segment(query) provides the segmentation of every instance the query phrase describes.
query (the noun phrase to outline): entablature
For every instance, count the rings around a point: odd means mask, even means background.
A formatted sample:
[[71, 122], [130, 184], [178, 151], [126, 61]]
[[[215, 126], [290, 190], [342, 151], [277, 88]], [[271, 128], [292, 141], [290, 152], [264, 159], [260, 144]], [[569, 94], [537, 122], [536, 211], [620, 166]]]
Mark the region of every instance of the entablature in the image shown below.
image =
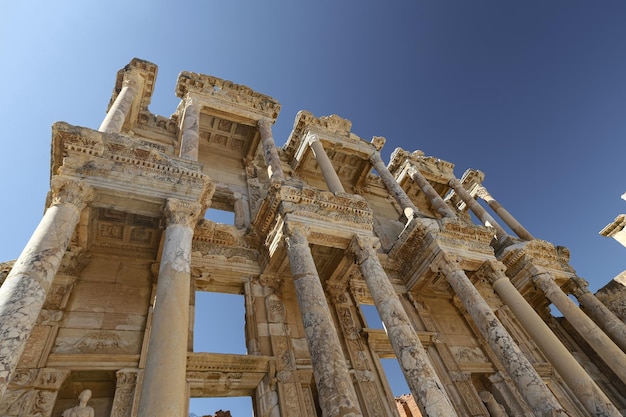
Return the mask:
[[369, 160], [373, 153], [381, 149], [385, 141], [383, 137], [375, 137], [371, 143], [363, 140], [350, 131], [351, 122], [336, 115], [317, 118], [307, 111], [300, 111], [296, 118], [293, 129], [284, 147], [285, 156], [294, 172], [308, 183], [319, 188], [325, 188], [324, 183], [319, 181], [320, 175], [317, 158], [311, 146], [312, 141], [320, 141], [333, 167], [345, 189], [355, 193], [363, 187], [372, 168], [372, 164]]
[[448, 293], [448, 285], [446, 280], [441, 277], [437, 268], [433, 267], [440, 255], [444, 254], [457, 260], [460, 267], [467, 271], [475, 271], [487, 260], [495, 258], [493, 249], [490, 245], [494, 235], [486, 228], [472, 225], [456, 219], [443, 219], [437, 220], [416, 218], [409, 223], [388, 254], [390, 262], [394, 262], [400, 276], [404, 278], [408, 291], [416, 291], [420, 292], [428, 290], [437, 293]]
[[453, 172], [454, 164], [434, 157], [424, 156], [423, 152], [418, 150], [411, 153], [400, 148], [396, 148], [392, 154], [388, 167], [391, 174], [392, 174], [416, 207], [423, 213], [432, 217], [439, 217], [433, 209], [428, 199], [423, 191], [420, 187], [411, 177], [411, 172], [415, 170], [419, 171], [432, 187], [439, 196], [444, 197], [450, 190], [449, 181], [455, 177]]

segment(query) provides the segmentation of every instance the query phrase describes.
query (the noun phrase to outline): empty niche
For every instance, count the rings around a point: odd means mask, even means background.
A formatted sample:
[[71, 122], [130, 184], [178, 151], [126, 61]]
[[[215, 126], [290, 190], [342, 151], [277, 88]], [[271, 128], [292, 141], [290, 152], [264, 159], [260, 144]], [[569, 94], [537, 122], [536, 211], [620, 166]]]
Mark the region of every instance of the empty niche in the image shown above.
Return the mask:
[[194, 339], [193, 348], [194, 352], [226, 353], [235, 354], [247, 354], [245, 338], [245, 308], [243, 295], [199, 291], [195, 292]]

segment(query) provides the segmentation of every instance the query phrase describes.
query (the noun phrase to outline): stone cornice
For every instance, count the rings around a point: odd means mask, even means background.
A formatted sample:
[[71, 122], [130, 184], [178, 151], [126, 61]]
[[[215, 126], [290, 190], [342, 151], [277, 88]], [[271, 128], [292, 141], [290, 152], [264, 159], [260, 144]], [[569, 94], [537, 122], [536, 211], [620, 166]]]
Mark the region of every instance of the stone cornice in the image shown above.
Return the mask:
[[69, 125], [63, 122], [56, 122], [52, 128], [52, 158], [51, 175], [63, 174], [69, 178], [79, 179], [97, 189], [107, 189], [144, 195], [155, 198], [177, 198], [188, 201], [196, 201], [207, 206], [216, 186], [202, 171], [199, 163], [168, 156], [147, 142], [122, 135], [102, 133], [91, 129]]
[[256, 92], [248, 87], [212, 76], [183, 71], [179, 75], [176, 86], [176, 95], [182, 99], [192, 98], [199, 104], [203, 106], [233, 113], [252, 120], [269, 119], [276, 120], [280, 111], [281, 106], [276, 100], [269, 96]]

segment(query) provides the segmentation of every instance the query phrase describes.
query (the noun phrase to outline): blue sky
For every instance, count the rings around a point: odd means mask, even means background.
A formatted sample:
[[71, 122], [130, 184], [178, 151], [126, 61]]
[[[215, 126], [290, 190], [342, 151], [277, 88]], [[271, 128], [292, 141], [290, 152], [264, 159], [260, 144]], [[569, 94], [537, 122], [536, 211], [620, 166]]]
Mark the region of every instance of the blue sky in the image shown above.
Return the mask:
[[309, 2], [265, 1], [93, 2], [59, 0], [0, 3], [0, 110], [3, 146], [0, 181], [1, 260], [16, 259], [41, 217], [49, 181], [50, 125], [59, 120], [96, 129], [100, 124], [113, 89], [116, 71], [137, 56], [160, 66], [151, 111], [168, 117], [178, 105], [173, 91], [178, 72], [186, 70], [213, 75], [246, 85], [279, 100], [283, 107], [273, 133], [279, 146], [285, 142], [298, 110], [305, 109], [319, 116], [335, 113], [352, 121], [354, 133], [369, 141], [374, 134], [388, 138], [382, 156], [386, 162], [395, 147], [418, 150], [456, 164], [457, 178], [469, 167], [486, 173], [485, 186], [533, 235], [570, 248], [573, 268], [597, 290], [626, 267], [625, 249], [612, 240], [598, 236], [598, 231], [626, 209], [626, 203], [618, 198], [626, 189], [624, 158], [626, 151], [626, 2], [616, 1], [407, 1], [389, 2], [325, 1]]

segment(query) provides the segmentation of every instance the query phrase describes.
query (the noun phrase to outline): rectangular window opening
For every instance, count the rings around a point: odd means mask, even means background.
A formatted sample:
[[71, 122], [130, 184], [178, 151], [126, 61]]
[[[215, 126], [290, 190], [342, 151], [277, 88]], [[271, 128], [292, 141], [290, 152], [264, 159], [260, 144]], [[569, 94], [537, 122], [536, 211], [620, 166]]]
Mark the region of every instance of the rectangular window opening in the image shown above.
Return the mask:
[[208, 208], [205, 213], [204, 219], [212, 221], [216, 223], [220, 223], [224, 224], [233, 225], [235, 224], [235, 214], [233, 211], [229, 211], [215, 208]]
[[385, 358], [380, 360], [393, 395], [397, 397], [407, 394], [411, 394], [410, 389], [403, 374], [397, 359], [395, 358]]
[[362, 314], [365, 320], [367, 327], [371, 329], [384, 329], [384, 326], [376, 308], [374, 305], [360, 304], [359, 307]]
[[243, 295], [200, 291], [195, 292], [194, 325], [193, 330], [194, 334], [193, 351], [198, 352], [241, 354], [247, 354], [245, 335], [245, 307]]
[[228, 416], [227, 412], [230, 412], [230, 416], [234, 417], [245, 416], [254, 416], [252, 401], [252, 397], [223, 397], [199, 398], [195, 397], [190, 399], [189, 404], [189, 417], [206, 417], [210, 416], [217, 417], [224, 417]]

